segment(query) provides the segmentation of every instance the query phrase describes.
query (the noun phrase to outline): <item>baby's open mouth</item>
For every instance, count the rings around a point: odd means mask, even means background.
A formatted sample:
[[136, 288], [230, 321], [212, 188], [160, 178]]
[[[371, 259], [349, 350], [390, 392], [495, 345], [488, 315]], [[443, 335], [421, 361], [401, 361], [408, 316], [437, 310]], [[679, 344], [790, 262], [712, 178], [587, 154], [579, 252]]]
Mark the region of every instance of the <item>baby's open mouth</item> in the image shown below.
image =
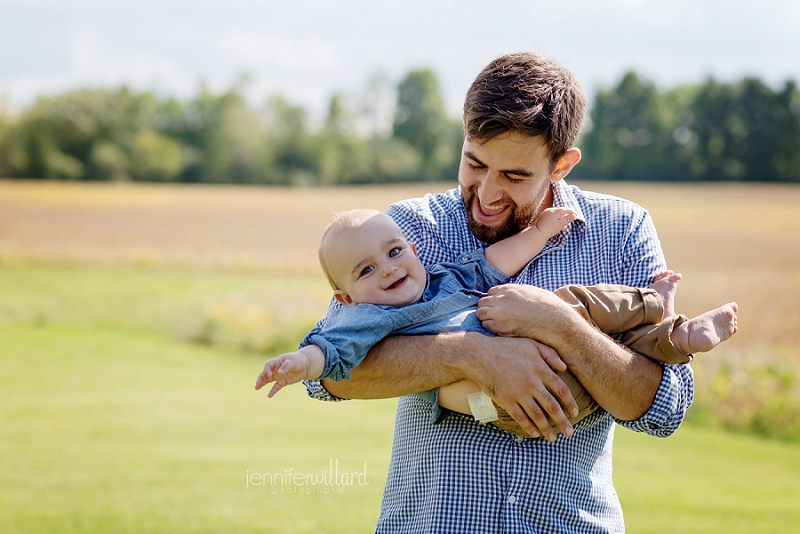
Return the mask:
[[392, 290], [397, 288], [404, 284], [408, 277], [404, 276], [393, 283], [389, 286], [387, 288], [388, 290]]

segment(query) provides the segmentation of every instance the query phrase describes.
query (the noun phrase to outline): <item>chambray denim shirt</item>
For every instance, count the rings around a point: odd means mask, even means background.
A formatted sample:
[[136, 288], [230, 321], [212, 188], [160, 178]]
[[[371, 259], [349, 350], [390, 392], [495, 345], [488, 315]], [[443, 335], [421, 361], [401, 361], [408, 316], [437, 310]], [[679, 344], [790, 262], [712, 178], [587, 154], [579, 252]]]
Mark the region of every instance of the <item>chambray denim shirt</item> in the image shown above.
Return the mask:
[[[622, 512], [612, 479], [614, 419], [601, 408], [576, 424], [573, 437], [559, 436], [553, 444], [541, 439], [522, 439], [489, 425], [481, 425], [469, 416], [447, 411], [439, 424], [432, 424], [433, 405], [418, 396], [410, 395], [399, 398], [391, 459], [376, 532], [413, 534], [427, 532], [500, 534], [509, 533], [586, 533], [625, 532]], [[553, 205], [571, 207], [579, 218], [547, 243], [546, 248], [510, 281], [552, 290], [567, 284], [615, 283], [644, 288], [667, 266], [651, 218], [643, 208], [622, 199], [581, 190], [562, 181], [553, 184]], [[486, 247], [470, 233], [460, 191], [452, 191], [397, 203], [387, 211], [417, 248], [424, 266], [456, 261], [461, 255]], [[690, 365], [662, 365], [663, 376], [650, 410], [638, 420], [618, 423], [630, 430], [666, 438], [677, 429], [693, 399], [693, 377]], [[311, 397], [337, 401], [315, 380], [305, 383]]]
[[[320, 378], [330, 378], [336, 381], [350, 378], [349, 371], [358, 365], [374, 345], [389, 335], [425, 335], [466, 330], [477, 331], [492, 335], [484, 329], [475, 314], [478, 299], [493, 286], [503, 283], [510, 278], [486, 261], [483, 248], [462, 254], [455, 263], [436, 265], [427, 272], [427, 284], [420, 301], [401, 307], [366, 304], [339, 307], [331, 311], [324, 326], [318, 326], [304, 338], [300, 346], [315, 344], [325, 352], [325, 368]], [[434, 418], [439, 418], [438, 401], [435, 391], [422, 394], [429, 402], [434, 403], [437, 409]]]

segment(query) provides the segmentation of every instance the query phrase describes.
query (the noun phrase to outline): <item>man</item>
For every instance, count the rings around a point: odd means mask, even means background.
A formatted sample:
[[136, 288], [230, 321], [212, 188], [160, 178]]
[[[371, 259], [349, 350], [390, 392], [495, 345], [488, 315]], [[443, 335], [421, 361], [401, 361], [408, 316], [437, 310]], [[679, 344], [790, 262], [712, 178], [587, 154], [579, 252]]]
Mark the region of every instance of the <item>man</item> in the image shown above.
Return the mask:
[[[471, 84], [464, 106], [465, 141], [459, 173], [459, 189], [395, 204], [387, 211], [417, 247], [425, 266], [447, 261], [520, 231], [545, 207], [561, 206], [573, 209], [579, 218], [544, 248], [513, 280], [517, 285], [498, 286], [480, 301], [479, 317], [491, 331], [525, 337], [490, 337], [472, 333], [389, 338], [374, 348], [347, 382], [308, 382], [309, 393], [319, 399], [400, 397], [390, 466], [377, 532], [623, 532], [622, 512], [610, 477], [614, 420], [631, 429], [663, 437], [675, 432], [693, 398], [693, 378], [689, 366], [664, 366], [626, 350], [592, 327], [548, 291], [568, 283], [584, 284], [613, 283], [644, 287], [666, 266], [651, 219], [645, 210], [627, 201], [582, 191], [562, 181], [581, 158], [574, 146], [585, 110], [584, 95], [570, 72], [534, 54], [512, 54], [491, 62]], [[546, 439], [522, 439], [449, 411], [438, 417], [439, 408], [411, 393], [440, 388], [440, 403], [446, 406], [447, 386], [465, 379], [473, 380], [531, 434]], [[603, 408], [572, 427], [567, 418], [576, 407], [567, 387], [552, 371], [563, 369], [564, 362]], [[547, 421], [545, 411], [564, 435], [558, 437]]]

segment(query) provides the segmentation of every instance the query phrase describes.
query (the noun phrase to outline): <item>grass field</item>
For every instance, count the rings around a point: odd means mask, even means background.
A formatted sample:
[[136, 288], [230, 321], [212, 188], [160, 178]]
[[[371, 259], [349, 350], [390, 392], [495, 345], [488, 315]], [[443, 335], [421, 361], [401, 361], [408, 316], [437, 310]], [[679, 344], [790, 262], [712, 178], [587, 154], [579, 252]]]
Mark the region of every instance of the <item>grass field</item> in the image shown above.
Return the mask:
[[[271, 401], [251, 388], [267, 352], [291, 345], [325, 309], [328, 291], [315, 266], [315, 241], [330, 212], [356, 206], [385, 207], [393, 200], [423, 193], [427, 186], [324, 190], [16, 183], [0, 181], [0, 532], [364, 532], [373, 529], [387, 468], [395, 401], [352, 402], [332, 405], [306, 400], [302, 389], [289, 389]], [[800, 312], [794, 304], [800, 296], [800, 187], [590, 184], [591, 188], [629, 197], [652, 210], [671, 267], [684, 273], [677, 306], [691, 315], [727, 300], [739, 301], [741, 333], [697, 363], [698, 383], [711, 384], [707, 392], [699, 388], [695, 419], [668, 440], [656, 440], [618, 429], [615, 445], [615, 478], [630, 532], [791, 532], [800, 520], [800, 449], [797, 442], [719, 430], [725, 420], [702, 403], [729, 401], [738, 412], [773, 413], [795, 425]], [[339, 472], [363, 473], [363, 484], [339, 485], [327, 493], [306, 493], [310, 486], [276, 483], [282, 473], [321, 475], [338, 459]], [[724, 392], [743, 381], [746, 389], [780, 387], [771, 395], [784, 405], [759, 407], [759, 401]]]

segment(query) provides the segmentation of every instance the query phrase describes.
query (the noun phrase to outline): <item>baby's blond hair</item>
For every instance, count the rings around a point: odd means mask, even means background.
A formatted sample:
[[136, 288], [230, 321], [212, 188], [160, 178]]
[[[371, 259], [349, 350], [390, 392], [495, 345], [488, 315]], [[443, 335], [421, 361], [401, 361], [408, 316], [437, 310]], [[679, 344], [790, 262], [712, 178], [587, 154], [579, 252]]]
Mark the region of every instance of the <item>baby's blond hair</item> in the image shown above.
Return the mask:
[[359, 227], [367, 220], [377, 215], [384, 214], [378, 210], [365, 209], [355, 209], [334, 214], [323, 233], [318, 250], [318, 258], [323, 271], [329, 283], [334, 290], [341, 289], [332, 276], [326, 262], [325, 256], [328, 250], [333, 246], [338, 245], [335, 241], [339, 239], [343, 233], [350, 231]]

